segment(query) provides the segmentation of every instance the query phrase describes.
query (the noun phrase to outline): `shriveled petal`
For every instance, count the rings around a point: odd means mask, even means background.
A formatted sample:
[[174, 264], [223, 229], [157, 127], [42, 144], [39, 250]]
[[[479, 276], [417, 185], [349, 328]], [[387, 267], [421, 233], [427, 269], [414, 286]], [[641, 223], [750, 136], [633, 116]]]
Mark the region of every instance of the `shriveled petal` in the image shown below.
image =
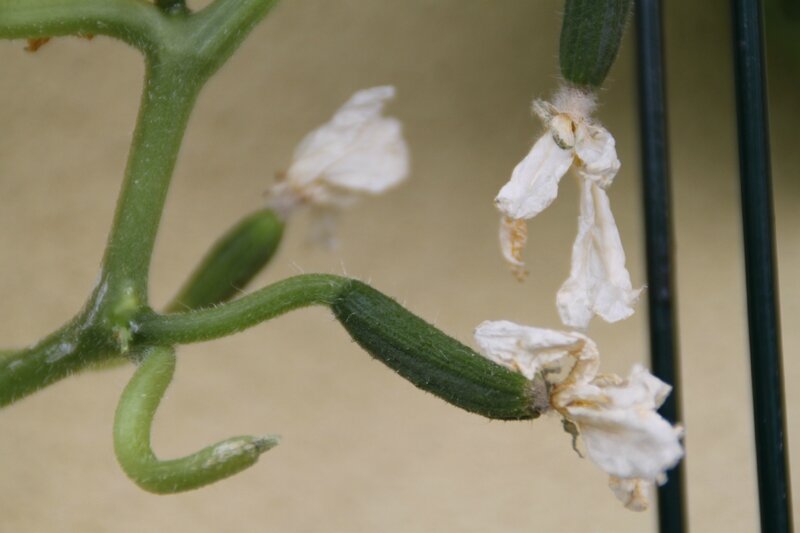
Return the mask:
[[581, 123], [577, 126], [575, 145], [575, 153], [579, 161], [577, 167], [578, 173], [586, 179], [596, 182], [599, 186], [606, 188], [611, 184], [620, 167], [620, 162], [617, 156], [614, 137], [604, 127], [593, 124]]
[[496, 206], [503, 214], [513, 219], [528, 219], [535, 216], [551, 204], [558, 194], [558, 182], [571, 166], [573, 161], [573, 152], [559, 147], [548, 130], [534, 145], [529, 153], [514, 169], [510, 181], [505, 184], [495, 199]]
[[627, 509], [638, 512], [645, 511], [648, 507], [647, 489], [650, 484], [643, 480], [635, 478], [631, 479], [622, 479], [615, 476], [609, 476], [609, 486], [619, 500], [624, 504]]
[[608, 474], [622, 478], [641, 478], [647, 480], [656, 480], [667, 470], [675, 466], [684, 454], [679, 440], [683, 432], [664, 419], [655, 410], [669, 390], [669, 386], [657, 379], [641, 366], [635, 365], [629, 378], [616, 385], [609, 385], [605, 382], [574, 385], [568, 396], [560, 396], [558, 405], [554, 398], [554, 406], [578, 426], [588, 457]]
[[383, 118], [365, 126], [360, 136], [354, 141], [348, 153], [328, 167], [325, 172], [325, 180], [330, 184], [348, 190], [373, 194], [379, 194], [400, 183], [409, 173], [409, 156], [408, 149], [402, 135], [402, 125], [397, 119]]
[[583, 180], [581, 187], [580, 212], [578, 223], [578, 232], [573, 247], [570, 275], [558, 292], [557, 305], [562, 322], [566, 325], [574, 328], [585, 329], [595, 313], [608, 322], [615, 322], [630, 316], [641, 289], [634, 290], [625, 263], [625, 255], [607, 195], [604, 190], [589, 180]]
[[560, 371], [566, 363], [571, 367], [574, 362], [571, 357], [565, 363], [565, 359], [579, 351], [586, 341], [583, 335], [526, 326], [507, 321], [485, 321], [477, 327], [474, 334], [476, 342], [485, 357], [500, 365], [520, 373], [532, 380], [537, 373], [543, 370]]
[[386, 102], [394, 97], [395, 91], [390, 85], [359, 91], [339, 109], [330, 121], [307, 135], [297, 147], [292, 164], [286, 174], [286, 180], [291, 188], [300, 192], [303, 197], [315, 204], [343, 206], [353, 199], [353, 193], [378, 194], [397, 184], [407, 176], [409, 168], [408, 150], [402, 135], [402, 127], [398, 120], [381, 116], [382, 110]]
[[512, 268], [514, 274], [521, 282], [527, 274], [523, 263], [522, 256], [527, 239], [527, 225], [525, 219], [512, 219], [504, 215], [501, 219], [499, 237], [502, 255]]
[[311, 210], [311, 214], [308, 237], [308, 243], [313, 246], [318, 246], [328, 250], [333, 250], [339, 247], [339, 242], [336, 236], [340, 213], [340, 210], [332, 207], [314, 205]]
[[557, 108], [551, 103], [545, 100], [540, 99], [536, 99], [532, 102], [531, 111], [540, 118], [544, 125], [549, 127], [549, 124], [553, 117], [560, 113], [559, 109]]

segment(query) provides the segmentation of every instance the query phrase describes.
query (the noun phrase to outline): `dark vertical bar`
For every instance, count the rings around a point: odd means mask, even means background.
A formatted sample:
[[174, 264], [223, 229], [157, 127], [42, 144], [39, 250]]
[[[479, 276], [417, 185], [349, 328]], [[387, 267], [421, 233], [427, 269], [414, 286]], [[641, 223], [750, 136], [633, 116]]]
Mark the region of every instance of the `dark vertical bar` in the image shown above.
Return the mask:
[[[659, 412], [672, 423], [680, 421], [679, 368], [676, 342], [675, 295], [673, 287], [673, 243], [667, 138], [664, 67], [660, 0], [640, 0], [636, 7], [637, 45], [642, 167], [646, 242], [651, 361], [654, 375], [673, 386], [673, 391]], [[677, 533], [685, 531], [686, 527], [682, 462], [669, 475], [668, 482], [658, 489], [659, 530], [663, 533]]]
[[762, 531], [772, 533], [792, 531], [786, 448], [779, 324], [774, 256], [774, 235], [772, 206], [761, 6], [759, 0], [732, 0], [740, 169], [751, 369], [761, 523]]

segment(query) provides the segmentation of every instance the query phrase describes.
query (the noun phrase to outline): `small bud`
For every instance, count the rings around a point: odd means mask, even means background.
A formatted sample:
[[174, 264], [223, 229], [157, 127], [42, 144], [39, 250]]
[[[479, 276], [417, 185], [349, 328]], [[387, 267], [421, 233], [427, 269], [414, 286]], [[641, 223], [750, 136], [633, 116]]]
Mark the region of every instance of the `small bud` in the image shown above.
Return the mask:
[[271, 209], [263, 209], [245, 217], [218, 240], [168, 307], [171, 312], [208, 307], [229, 300], [245, 287], [263, 268], [273, 256], [280, 243], [284, 225]]

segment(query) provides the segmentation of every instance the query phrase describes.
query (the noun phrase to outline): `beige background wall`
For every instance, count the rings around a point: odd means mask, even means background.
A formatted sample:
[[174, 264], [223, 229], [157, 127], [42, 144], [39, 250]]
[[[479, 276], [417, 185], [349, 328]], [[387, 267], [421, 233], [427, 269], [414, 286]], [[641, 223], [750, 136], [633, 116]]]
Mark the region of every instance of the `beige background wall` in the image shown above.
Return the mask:
[[[231, 434], [277, 432], [285, 441], [248, 472], [203, 490], [164, 498], [143, 493], [127, 480], [114, 462], [110, 432], [114, 406], [131, 368], [73, 377], [0, 412], [0, 532], [273, 531], [277, 532], [644, 531], [653, 529], [654, 513], [634, 514], [623, 509], [608, 491], [604, 474], [574, 454], [556, 418], [527, 423], [488, 422], [419, 392], [360, 351], [323, 309], [300, 311], [226, 340], [181, 349], [177, 376], [158, 416], [153, 443], [162, 456], [183, 454]], [[257, 286], [300, 272], [343, 272], [368, 281], [458, 338], [470, 343], [472, 328], [482, 320], [503, 318], [557, 328], [554, 294], [566, 275], [577, 214], [576, 186], [566, 179], [559, 200], [530, 225], [529, 281], [520, 287], [504, 269], [495, 242], [497, 217], [490, 200], [541, 130], [528, 113], [529, 100], [555, 89], [559, 1], [490, 0], [287, 0], [263, 23], [200, 97], [178, 166], [153, 266], [152, 297], [164, 303], [214, 237], [246, 212], [258, 206], [275, 172], [285, 167], [295, 143], [360, 87], [396, 83], [400, 95], [390, 112], [403, 119], [413, 155], [413, 177], [403, 188], [348, 212], [341, 227], [342, 248], [332, 254], [305, 245], [306, 216], [293, 221], [281, 252]], [[690, 517], [694, 532], [749, 532], [758, 527], [743, 300], [734, 116], [726, 1], [667, 1], [671, 115]], [[0, 43], [0, 337], [4, 346], [26, 345], [71, 317], [93, 285], [111, 217], [138, 104], [142, 66], [138, 54], [109, 39], [60, 39], [30, 56], [19, 43]], [[800, 290], [795, 275], [800, 264], [796, 131], [798, 79], [773, 60], [773, 144], [791, 460], [800, 465], [795, 439], [800, 428], [799, 348]], [[633, 43], [630, 34], [604, 92], [599, 117], [616, 136], [623, 166], [611, 194], [635, 283], [644, 283]], [[622, 374], [647, 356], [646, 309], [643, 301], [636, 316], [618, 325], [592, 324], [607, 370]]]

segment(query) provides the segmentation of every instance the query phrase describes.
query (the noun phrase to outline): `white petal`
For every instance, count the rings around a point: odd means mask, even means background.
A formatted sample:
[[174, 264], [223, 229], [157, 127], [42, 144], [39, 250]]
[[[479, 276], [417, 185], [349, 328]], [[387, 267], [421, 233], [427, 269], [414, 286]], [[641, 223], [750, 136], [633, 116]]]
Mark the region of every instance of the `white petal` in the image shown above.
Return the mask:
[[590, 124], [581, 124], [577, 127], [575, 146], [575, 153], [579, 160], [577, 167], [580, 175], [587, 179], [594, 181], [603, 188], [607, 188], [612, 182], [620, 167], [620, 162], [617, 156], [614, 137], [606, 129], [601, 126]]
[[318, 205], [344, 206], [355, 198], [354, 193], [364, 193], [377, 194], [397, 184], [407, 176], [409, 167], [408, 149], [402, 137], [402, 127], [398, 120], [380, 116], [385, 103], [395, 95], [394, 87], [383, 86], [359, 91], [339, 109], [330, 121], [307, 135], [297, 147], [292, 164], [286, 173], [288, 185], [304, 198]]
[[599, 379], [587, 384], [576, 384], [569, 393], [570, 400], [565, 403], [553, 401], [556, 408], [567, 414], [568, 418], [577, 424], [589, 458], [608, 474], [622, 478], [639, 478], [655, 481], [666, 471], [676, 465], [683, 455], [683, 450], [679, 440], [683, 431], [673, 427], [655, 411], [669, 387], [638, 365], [633, 368], [629, 379], [615, 385], [610, 385]]
[[619, 500], [624, 504], [627, 509], [639, 512], [644, 511], [648, 508], [648, 503], [647, 492], [649, 483], [643, 480], [635, 478], [631, 479], [622, 479], [615, 476], [610, 476], [609, 481], [609, 486]]
[[585, 329], [595, 313], [608, 322], [616, 322], [633, 314], [633, 307], [641, 291], [632, 289], [630, 276], [625, 266], [625, 255], [607, 195], [604, 190], [589, 180], [583, 180], [581, 188], [580, 211], [577, 236], [573, 246], [570, 275], [558, 292], [557, 303], [562, 323], [573, 328]]
[[510, 181], [505, 184], [496, 197], [495, 202], [499, 210], [505, 215], [513, 219], [527, 219], [532, 218], [552, 203], [558, 192], [558, 182], [571, 166], [573, 161], [573, 150], [565, 150], [559, 147], [554, 140], [552, 135], [548, 130], [534, 145], [529, 153], [514, 169]]
[[496, 363], [518, 372], [532, 380], [538, 372], [545, 370], [558, 371], [566, 364], [571, 367], [574, 362], [572, 356], [585, 344], [585, 339], [582, 335], [520, 325], [509, 321], [485, 321], [477, 327], [474, 334], [476, 342], [484, 356]]
[[348, 152], [326, 169], [324, 177], [327, 183], [346, 190], [374, 194], [379, 194], [398, 184], [406, 178], [409, 172], [409, 156], [407, 147], [402, 135], [402, 125], [397, 119], [382, 118], [365, 126], [359, 137], [355, 139]]

